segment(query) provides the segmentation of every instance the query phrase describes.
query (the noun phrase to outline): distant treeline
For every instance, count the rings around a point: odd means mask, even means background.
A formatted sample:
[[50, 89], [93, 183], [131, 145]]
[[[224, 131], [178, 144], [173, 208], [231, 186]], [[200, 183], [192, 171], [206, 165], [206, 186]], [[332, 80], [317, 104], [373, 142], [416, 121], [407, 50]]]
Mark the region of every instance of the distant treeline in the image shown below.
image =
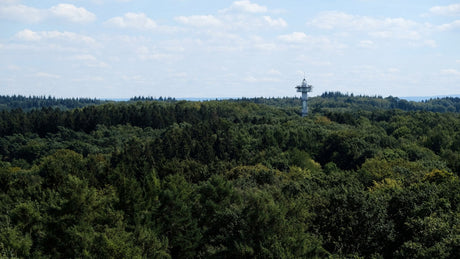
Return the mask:
[[311, 98], [310, 107], [312, 110], [316, 110], [324, 108], [338, 108], [355, 110], [358, 109], [370, 110], [385, 109], [400, 109], [406, 111], [420, 111], [443, 112], [460, 112], [460, 98], [456, 97], [449, 97], [429, 99], [421, 102], [409, 101], [396, 97], [390, 96], [383, 98], [380, 96], [374, 96], [374, 97], [358, 95], [358, 96], [351, 94], [350, 95], [337, 92], [325, 92], [319, 97]]
[[[320, 112], [334, 110], [348, 111], [367, 110], [373, 111], [383, 109], [385, 110], [398, 109], [406, 111], [420, 111], [443, 112], [460, 112], [460, 98], [456, 97], [449, 97], [429, 99], [421, 102], [409, 101], [391, 96], [383, 98], [382, 96], [370, 96], [347, 94], [339, 92], [326, 92], [319, 96], [309, 98], [308, 104], [311, 111], [316, 112]], [[289, 107], [298, 107], [301, 105], [301, 101], [299, 97], [268, 98], [261, 97], [256, 97], [252, 98], [231, 99], [230, 101], [237, 102], [251, 102], [259, 104], [264, 104], [273, 106], [286, 108]]]
[[[435, 98], [419, 102], [405, 100], [397, 97], [389, 96], [384, 98], [381, 96], [366, 96], [362, 95], [346, 94], [339, 92], [326, 92], [319, 96], [309, 98], [309, 109], [313, 112], [327, 112], [332, 110], [349, 111], [353, 111], [364, 110], [373, 111], [382, 109], [386, 110], [399, 109], [405, 111], [418, 111], [445, 112], [460, 112], [460, 98], [454, 97]], [[84, 107], [90, 105], [96, 105], [109, 102], [104, 100], [85, 98], [68, 98], [62, 99], [49, 96], [37, 96], [27, 97], [19, 95], [12, 96], [0, 96], [0, 110], [11, 110], [19, 108], [26, 111], [39, 108], [48, 107], [57, 108], [64, 110]], [[281, 108], [289, 108], [296, 109], [301, 105], [301, 101], [299, 97], [260, 97], [248, 98], [244, 97], [235, 99], [227, 99], [228, 102], [248, 102], [273, 106]], [[137, 96], [129, 99], [129, 102], [147, 101], [178, 102], [174, 97], [151, 97]]]
[[130, 101], [158, 101], [171, 102], [175, 102], [176, 100], [175, 98], [171, 97], [163, 97], [161, 96], [158, 98], [150, 96], [144, 97], [146, 96], [138, 96], [130, 98]]
[[30, 110], [45, 107], [50, 107], [63, 109], [63, 110], [83, 107], [89, 105], [95, 105], [104, 103], [108, 102], [101, 100], [97, 99], [85, 98], [58, 98], [50, 96], [24, 96], [20, 95], [6, 96], [0, 95], [0, 110], [10, 110], [19, 108], [23, 110]]

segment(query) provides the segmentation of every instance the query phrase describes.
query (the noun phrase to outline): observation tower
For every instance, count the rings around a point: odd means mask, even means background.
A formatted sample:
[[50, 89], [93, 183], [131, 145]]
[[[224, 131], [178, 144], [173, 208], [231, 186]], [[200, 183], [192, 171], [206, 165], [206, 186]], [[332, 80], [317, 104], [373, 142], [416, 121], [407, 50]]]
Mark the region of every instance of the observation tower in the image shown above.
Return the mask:
[[312, 91], [312, 85], [308, 85], [306, 79], [304, 78], [301, 85], [296, 86], [297, 92], [301, 92], [302, 94], [301, 98], [302, 102], [302, 117], [304, 117], [306, 116], [308, 112], [307, 101], [307, 94]]

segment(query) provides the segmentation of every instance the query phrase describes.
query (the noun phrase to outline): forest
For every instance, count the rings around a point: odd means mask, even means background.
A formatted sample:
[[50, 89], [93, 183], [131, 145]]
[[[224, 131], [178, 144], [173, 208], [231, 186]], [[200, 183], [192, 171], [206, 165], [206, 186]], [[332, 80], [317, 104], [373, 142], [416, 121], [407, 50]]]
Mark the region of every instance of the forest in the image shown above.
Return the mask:
[[309, 99], [310, 115], [300, 117], [300, 98], [248, 98], [197, 102], [137, 97], [125, 102], [114, 102], [89, 99], [61, 99], [29, 97], [2, 97], [0, 112], [0, 257], [11, 258], [459, 258], [460, 251], [460, 98], [433, 99], [422, 102], [409, 102], [395, 97], [357, 96], [331, 92]]
[[39, 108], [48, 107], [64, 109], [70, 109], [83, 107], [89, 105], [101, 104], [107, 101], [97, 99], [83, 98], [57, 98], [49, 96], [30, 96], [28, 97], [20, 95], [6, 96], [0, 95], [0, 110], [10, 110], [19, 108], [26, 111]]

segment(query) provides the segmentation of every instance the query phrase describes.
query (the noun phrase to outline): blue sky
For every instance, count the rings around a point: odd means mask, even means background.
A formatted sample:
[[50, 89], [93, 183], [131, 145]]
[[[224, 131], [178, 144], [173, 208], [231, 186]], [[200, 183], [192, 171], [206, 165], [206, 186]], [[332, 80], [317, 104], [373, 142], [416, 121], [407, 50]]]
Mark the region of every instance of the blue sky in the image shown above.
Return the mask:
[[312, 95], [318, 95], [326, 91], [339, 91], [357, 94], [389, 96], [424, 96], [460, 94], [460, 1], [372, 0], [326, 1], [256, 0], [220, 1], [200, 0], [89, 0], [41, 1], [0, 0], [0, 95], [49, 95], [60, 97], [123, 98], [137, 96], [206, 97], [261, 97], [296, 96], [294, 87], [300, 83], [305, 72], [308, 83], [314, 86]]

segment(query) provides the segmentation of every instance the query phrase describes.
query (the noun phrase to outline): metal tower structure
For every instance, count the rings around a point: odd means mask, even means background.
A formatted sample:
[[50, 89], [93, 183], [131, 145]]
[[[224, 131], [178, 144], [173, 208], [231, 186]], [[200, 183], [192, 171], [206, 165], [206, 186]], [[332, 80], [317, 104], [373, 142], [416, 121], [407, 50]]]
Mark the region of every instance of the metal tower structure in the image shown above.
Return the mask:
[[304, 78], [301, 85], [296, 86], [297, 92], [301, 92], [302, 94], [301, 101], [302, 99], [302, 117], [304, 117], [307, 115], [308, 111], [307, 102], [307, 98], [308, 92], [311, 92], [312, 90], [312, 85], [308, 85], [306, 79]]

